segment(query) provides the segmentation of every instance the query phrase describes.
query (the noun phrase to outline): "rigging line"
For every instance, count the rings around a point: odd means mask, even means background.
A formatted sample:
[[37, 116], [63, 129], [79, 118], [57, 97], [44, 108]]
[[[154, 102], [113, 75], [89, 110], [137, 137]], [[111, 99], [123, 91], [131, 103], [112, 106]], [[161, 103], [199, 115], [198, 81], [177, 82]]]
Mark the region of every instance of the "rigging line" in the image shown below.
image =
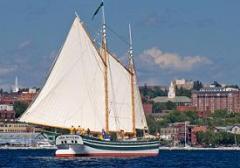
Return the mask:
[[131, 44], [127, 41], [129, 40], [127, 40], [122, 36], [120, 35], [107, 25], [106, 24], [106, 29], [107, 27], [109, 31], [110, 29], [110, 33], [111, 31], [115, 36], [119, 38], [119, 40], [120, 40], [124, 43], [129, 46]]
[[96, 42], [98, 38], [99, 38], [101, 33], [101, 29], [98, 29], [95, 33], [95, 35], [93, 37], [93, 41]]

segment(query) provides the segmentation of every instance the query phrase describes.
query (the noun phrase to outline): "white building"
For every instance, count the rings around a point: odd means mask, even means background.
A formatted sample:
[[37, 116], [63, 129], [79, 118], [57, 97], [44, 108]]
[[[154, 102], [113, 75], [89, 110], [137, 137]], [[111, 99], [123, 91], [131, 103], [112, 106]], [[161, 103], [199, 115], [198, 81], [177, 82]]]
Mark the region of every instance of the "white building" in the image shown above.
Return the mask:
[[174, 82], [171, 82], [168, 93], [168, 98], [170, 98], [171, 99], [176, 97], [175, 91], [175, 87], [173, 83]]
[[189, 90], [193, 88], [194, 82], [191, 80], [181, 79], [177, 79], [173, 81], [175, 85], [177, 88], [181, 88], [188, 89]]
[[13, 111], [13, 105], [1, 104], [0, 105], [0, 111]]
[[17, 93], [19, 90], [18, 81], [18, 77], [16, 75], [15, 81], [15, 85], [13, 87], [13, 93]]

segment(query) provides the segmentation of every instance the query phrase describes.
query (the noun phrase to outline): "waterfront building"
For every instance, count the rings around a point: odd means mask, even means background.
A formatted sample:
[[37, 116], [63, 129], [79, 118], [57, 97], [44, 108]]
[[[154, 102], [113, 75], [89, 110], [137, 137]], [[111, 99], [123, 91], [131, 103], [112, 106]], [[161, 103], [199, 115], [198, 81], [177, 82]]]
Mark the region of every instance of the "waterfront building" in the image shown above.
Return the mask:
[[161, 128], [160, 131], [160, 138], [166, 140], [172, 141], [174, 146], [175, 145], [180, 144], [184, 144], [186, 140], [186, 144], [194, 146], [198, 144], [197, 139], [197, 133], [201, 132], [205, 132], [207, 129], [207, 127], [205, 126], [194, 125], [190, 125], [190, 122], [176, 122], [178, 123], [169, 124], [169, 126], [165, 128]]
[[235, 125], [231, 127], [229, 131], [230, 132], [234, 134], [240, 134], [240, 125]]
[[178, 144], [183, 144], [185, 140], [185, 136], [186, 136], [186, 140], [187, 142], [190, 138], [189, 126], [190, 122], [186, 121], [188, 122], [179, 122], [173, 123], [168, 125], [168, 127], [162, 128], [160, 130], [160, 138], [166, 140], [170, 140], [172, 141], [174, 146]]
[[197, 111], [203, 112], [206, 113], [214, 113], [214, 111], [219, 110], [226, 110], [230, 112], [240, 112], [240, 91], [235, 89], [218, 87], [210, 87], [208, 88], [201, 89], [198, 91], [193, 91], [192, 94], [192, 105], [196, 107]]
[[160, 139], [167, 140], [176, 140], [177, 136], [178, 130], [177, 128], [173, 126], [168, 126], [170, 127], [162, 128], [160, 130]]
[[192, 146], [196, 145], [198, 144], [197, 139], [197, 133], [201, 132], [205, 132], [207, 131], [207, 127], [206, 126], [202, 126], [190, 125], [188, 129], [189, 129], [190, 134], [189, 141], [190, 141]]
[[15, 118], [15, 112], [13, 108], [13, 105], [5, 104], [0, 104], [0, 121], [7, 121], [14, 120]]
[[233, 125], [231, 126], [219, 127], [215, 127], [214, 130], [216, 132], [226, 132], [234, 134], [240, 134], [240, 125]]
[[0, 133], [0, 146], [6, 146], [23, 147], [51, 147], [54, 142], [54, 141], [49, 140], [44, 134], [38, 133], [26, 132], [24, 133]]
[[13, 122], [0, 122], [0, 133], [19, 133], [34, 132], [40, 132], [43, 130], [39, 127], [35, 127], [31, 125], [23, 123]]

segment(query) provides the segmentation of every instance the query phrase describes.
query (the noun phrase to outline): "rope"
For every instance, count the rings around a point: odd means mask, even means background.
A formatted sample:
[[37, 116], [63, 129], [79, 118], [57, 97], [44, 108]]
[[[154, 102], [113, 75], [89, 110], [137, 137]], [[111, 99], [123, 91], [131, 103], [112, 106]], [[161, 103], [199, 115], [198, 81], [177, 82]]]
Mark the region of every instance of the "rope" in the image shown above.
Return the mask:
[[109, 31], [110, 29], [110, 33], [111, 31], [118, 39], [119, 37], [119, 40], [126, 44], [128, 46], [131, 44], [127, 41], [129, 40], [127, 40], [122, 36], [120, 35], [107, 25], [106, 26], [106, 27]]

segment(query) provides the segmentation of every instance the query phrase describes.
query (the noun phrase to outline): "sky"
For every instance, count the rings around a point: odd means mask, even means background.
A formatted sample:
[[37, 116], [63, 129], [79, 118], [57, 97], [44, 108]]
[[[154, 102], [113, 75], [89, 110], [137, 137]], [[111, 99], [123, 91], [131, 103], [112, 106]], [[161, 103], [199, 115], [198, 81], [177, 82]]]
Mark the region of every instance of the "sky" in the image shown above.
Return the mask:
[[[131, 23], [133, 38], [134, 56], [137, 69], [138, 81], [140, 85], [146, 84], [151, 85], [168, 85], [171, 80], [184, 78], [194, 80], [199, 80], [205, 83], [210, 83], [214, 81], [227, 84], [240, 84], [240, 79], [239, 75], [240, 69], [240, 58], [239, 54], [240, 48], [240, 12], [239, 8], [240, 4], [240, 0], [203, 0], [199, 1], [185, 0], [120, 0], [104, 0], [105, 8], [106, 21], [108, 28], [107, 33], [108, 47], [121, 61], [126, 62], [127, 58], [128, 44], [124, 41], [128, 41], [128, 24]], [[100, 0], [43, 0], [39, 1], [33, 0], [0, 0], [0, 88], [10, 89], [17, 75], [21, 87], [42, 87], [52, 63], [62, 46], [75, 16], [75, 10], [87, 28], [93, 39], [100, 40], [99, 34], [101, 26], [101, 14], [98, 14], [92, 21], [92, 15], [101, 2]]]

